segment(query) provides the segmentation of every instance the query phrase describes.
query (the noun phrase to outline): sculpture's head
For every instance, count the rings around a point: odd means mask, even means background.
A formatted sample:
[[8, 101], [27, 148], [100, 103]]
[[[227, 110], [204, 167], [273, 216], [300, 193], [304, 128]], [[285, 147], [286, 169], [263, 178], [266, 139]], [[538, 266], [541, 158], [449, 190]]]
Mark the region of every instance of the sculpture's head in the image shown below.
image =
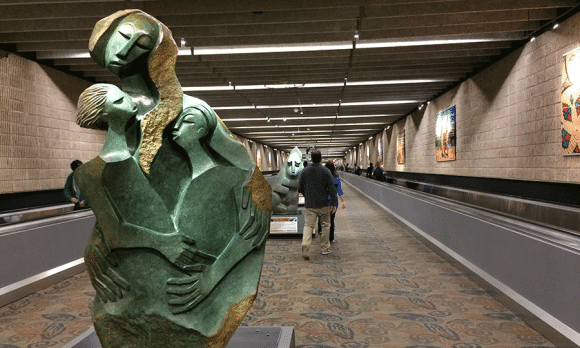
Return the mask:
[[295, 177], [296, 176], [300, 173], [303, 168], [302, 158], [302, 154], [300, 150], [296, 147], [291, 151], [291, 152], [287, 159], [287, 164], [285, 169], [287, 174], [287, 175]]
[[161, 23], [151, 16], [138, 10], [125, 10], [116, 13], [103, 19], [96, 24], [90, 39], [89, 47], [91, 55], [96, 62], [121, 78], [148, 71], [149, 60], [163, 38]]
[[178, 117], [173, 130], [173, 140], [187, 151], [193, 145], [197, 142], [201, 143], [203, 139], [209, 137], [213, 132], [216, 126], [216, 120], [198, 108], [194, 107], [189, 107], [184, 109], [182, 113]]
[[158, 23], [151, 17], [142, 13], [133, 13], [121, 20], [116, 28], [112, 33], [105, 49], [104, 59], [105, 67], [119, 77], [131, 76], [146, 68], [148, 58], [158, 43], [160, 27]]
[[[89, 41], [89, 50], [93, 59], [100, 65], [107, 68], [123, 81], [123, 90], [129, 91], [139, 104], [140, 114], [142, 139], [139, 151], [139, 164], [145, 173], [149, 174], [150, 165], [161, 146], [162, 140], [162, 134], [166, 126], [172, 122], [182, 109], [183, 92], [175, 73], [175, 67], [178, 49], [170, 30], [164, 25], [153, 17], [139, 10], [132, 9], [117, 12], [97, 22], [94, 28]], [[146, 81], [146, 86], [136, 82], [141, 80]], [[129, 77], [140, 77], [135, 79]]]
[[114, 85], [106, 84], [96, 84], [91, 86], [81, 93], [78, 101], [77, 110], [77, 118], [76, 122], [82, 127], [96, 129], [107, 129], [107, 124], [117, 125], [121, 126], [127, 124], [127, 122], [137, 114], [137, 106], [127, 94]]

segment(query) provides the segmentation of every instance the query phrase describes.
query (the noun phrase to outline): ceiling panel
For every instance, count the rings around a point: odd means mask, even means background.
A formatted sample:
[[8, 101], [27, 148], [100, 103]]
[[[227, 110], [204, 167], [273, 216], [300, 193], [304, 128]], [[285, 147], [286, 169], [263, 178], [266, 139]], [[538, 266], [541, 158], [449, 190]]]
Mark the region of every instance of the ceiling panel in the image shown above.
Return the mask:
[[524, 42], [535, 32], [549, 26], [552, 22], [578, 11], [578, 1], [572, 0], [389, 0], [333, 0], [260, 1], [256, 0], [187, 1], [73, 0], [12, 0], [0, 2], [0, 47], [93, 81], [119, 84], [118, 78], [88, 58], [88, 40], [95, 22], [116, 11], [128, 8], [138, 8], [156, 17], [170, 28], [178, 45], [185, 41], [176, 66], [176, 73], [187, 94], [206, 100], [235, 133], [279, 149], [290, 149], [297, 144], [316, 146], [331, 154], [344, 153], [476, 72], [494, 62]]

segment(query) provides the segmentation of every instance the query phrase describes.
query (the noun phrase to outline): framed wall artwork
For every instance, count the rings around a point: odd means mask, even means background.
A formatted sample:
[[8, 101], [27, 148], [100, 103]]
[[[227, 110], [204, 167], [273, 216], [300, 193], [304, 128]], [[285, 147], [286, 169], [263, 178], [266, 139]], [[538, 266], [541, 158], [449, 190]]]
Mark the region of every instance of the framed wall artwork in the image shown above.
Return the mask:
[[437, 114], [435, 123], [436, 139], [435, 137], [436, 159], [438, 161], [450, 161], [456, 159], [456, 129], [455, 125], [456, 121], [456, 107], [452, 105], [452, 107]]
[[562, 87], [561, 102], [562, 106], [561, 121], [562, 151], [563, 155], [580, 155], [580, 47], [570, 52], [564, 54], [564, 58], [562, 72]]
[[383, 147], [382, 136], [380, 136], [378, 137], [377, 146], [377, 151], [378, 155], [377, 158], [378, 162], [382, 163], [383, 161]]
[[397, 164], [404, 164], [405, 162], [405, 131], [404, 129], [399, 132], [398, 131], [397, 140]]
[[257, 148], [256, 161], [256, 166], [257, 164], [258, 168], [261, 168], [262, 163], [261, 156], [261, 150], [258, 146]]

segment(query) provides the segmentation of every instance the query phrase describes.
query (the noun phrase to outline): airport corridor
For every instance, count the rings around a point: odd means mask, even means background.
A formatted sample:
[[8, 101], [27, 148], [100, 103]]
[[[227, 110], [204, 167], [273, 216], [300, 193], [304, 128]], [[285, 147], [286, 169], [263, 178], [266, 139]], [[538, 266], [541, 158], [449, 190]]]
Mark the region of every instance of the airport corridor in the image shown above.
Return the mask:
[[[300, 240], [272, 238], [268, 241], [258, 298], [242, 324], [251, 326], [294, 326], [296, 338], [296, 347], [307, 348], [339, 347], [344, 348], [446, 348], [476, 348], [480, 347], [511, 348], [541, 348], [554, 347], [546, 339], [534, 331], [470, 279], [410, 234], [379, 207], [343, 181], [342, 186], [348, 208], [339, 210], [336, 216], [336, 238], [329, 255], [320, 255], [318, 236], [313, 242], [309, 261], [302, 260], [300, 249]], [[94, 294], [87, 273], [82, 273], [4, 307], [0, 308], [0, 348], [24, 348], [61, 347], [88, 329], [91, 324], [89, 309]]]

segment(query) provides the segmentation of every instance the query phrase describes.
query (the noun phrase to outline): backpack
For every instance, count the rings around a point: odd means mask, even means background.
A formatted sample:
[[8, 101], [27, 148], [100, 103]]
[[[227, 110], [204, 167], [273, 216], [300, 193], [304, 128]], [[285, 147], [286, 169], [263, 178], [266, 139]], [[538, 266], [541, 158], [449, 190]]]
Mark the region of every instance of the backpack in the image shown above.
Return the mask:
[[382, 181], [384, 178], [384, 173], [382, 169], [381, 168], [377, 168], [375, 171], [375, 179]]

